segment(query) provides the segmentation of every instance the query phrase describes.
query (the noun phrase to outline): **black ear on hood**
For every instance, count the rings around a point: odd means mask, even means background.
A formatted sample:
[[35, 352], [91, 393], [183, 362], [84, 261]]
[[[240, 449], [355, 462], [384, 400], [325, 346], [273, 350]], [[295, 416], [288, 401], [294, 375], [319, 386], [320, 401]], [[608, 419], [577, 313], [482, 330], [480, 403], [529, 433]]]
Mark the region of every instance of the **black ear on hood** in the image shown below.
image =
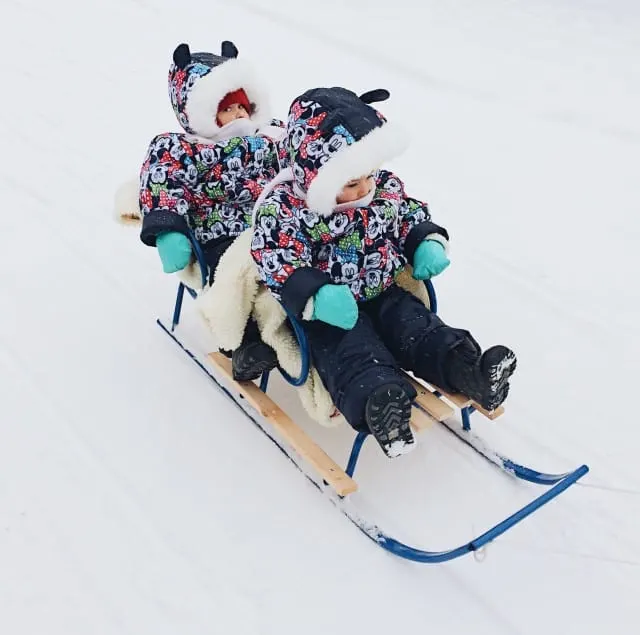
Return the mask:
[[368, 104], [385, 101], [389, 99], [390, 95], [389, 91], [385, 89], [376, 89], [363, 93], [359, 98], [364, 102]]
[[181, 43], [174, 51], [173, 56], [173, 60], [177, 67], [182, 69], [186, 68], [191, 61], [191, 55], [189, 47], [187, 43]]
[[221, 53], [222, 57], [229, 58], [237, 58], [239, 52], [236, 46], [230, 41], [222, 41]]

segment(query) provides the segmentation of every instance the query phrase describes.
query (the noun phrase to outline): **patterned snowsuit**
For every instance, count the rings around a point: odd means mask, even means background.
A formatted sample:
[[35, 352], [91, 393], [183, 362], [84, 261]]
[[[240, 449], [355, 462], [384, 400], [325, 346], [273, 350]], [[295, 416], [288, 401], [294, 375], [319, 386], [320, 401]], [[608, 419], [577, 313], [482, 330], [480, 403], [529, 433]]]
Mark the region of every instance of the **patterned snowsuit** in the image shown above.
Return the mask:
[[140, 205], [144, 216], [141, 238], [145, 244], [154, 246], [157, 235], [167, 231], [175, 231], [188, 235], [190, 230], [202, 247], [210, 267], [214, 270], [221, 255], [230, 242], [251, 225], [252, 208], [266, 183], [276, 175], [279, 169], [276, 143], [267, 136], [234, 137], [207, 144], [191, 141], [183, 134], [167, 133], [157, 136], [151, 143], [141, 173]]
[[[263, 129], [257, 116], [263, 106], [247, 67], [235, 58], [200, 53], [189, 56], [184, 64], [172, 63], [169, 73], [169, 92], [175, 113], [185, 132], [160, 134], [151, 140], [140, 174], [139, 204], [144, 218], [140, 238], [146, 245], [155, 246], [158, 234], [174, 231], [187, 235], [192, 234], [202, 247], [212, 275], [221, 256], [234, 239], [250, 226], [252, 209], [264, 186], [279, 172], [282, 147], [276, 139], [283, 136], [284, 123], [273, 120]], [[221, 128], [216, 124], [216, 107], [225, 94], [242, 87], [251, 100], [253, 118], [237, 120]]]

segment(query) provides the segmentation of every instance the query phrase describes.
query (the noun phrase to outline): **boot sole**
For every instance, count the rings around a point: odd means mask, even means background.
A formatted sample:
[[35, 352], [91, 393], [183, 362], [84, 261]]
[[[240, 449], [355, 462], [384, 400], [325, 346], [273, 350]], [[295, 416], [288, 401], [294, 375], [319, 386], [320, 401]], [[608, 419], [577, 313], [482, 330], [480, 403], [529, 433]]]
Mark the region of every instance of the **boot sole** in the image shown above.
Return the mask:
[[484, 406], [489, 410], [493, 410], [500, 406], [506, 399], [509, 391], [509, 380], [515, 371], [517, 366], [517, 360], [515, 354], [509, 349], [505, 347], [496, 347], [491, 356], [496, 360], [484, 360], [483, 374], [488, 378], [490, 383], [488, 392]]
[[405, 392], [400, 386], [393, 384], [387, 384], [376, 389], [368, 399], [365, 411], [365, 419], [373, 435], [386, 455], [391, 459], [407, 453], [415, 448], [415, 440], [410, 427], [411, 407], [411, 401]]

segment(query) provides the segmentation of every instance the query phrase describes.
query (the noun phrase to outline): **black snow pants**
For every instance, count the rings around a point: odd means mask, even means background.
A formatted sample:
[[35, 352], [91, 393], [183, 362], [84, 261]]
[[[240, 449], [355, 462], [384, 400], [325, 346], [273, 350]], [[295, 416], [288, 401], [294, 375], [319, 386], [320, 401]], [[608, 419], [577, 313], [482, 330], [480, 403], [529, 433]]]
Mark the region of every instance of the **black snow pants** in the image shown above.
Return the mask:
[[469, 332], [448, 326], [413, 295], [395, 284], [370, 302], [359, 303], [359, 318], [353, 329], [346, 331], [320, 321], [303, 321], [303, 327], [308, 339], [312, 361], [336, 406], [356, 431], [369, 431], [364, 416], [367, 399], [377, 387], [389, 383], [402, 386], [412, 400], [417, 396], [415, 390], [403, 377], [399, 369], [411, 371], [418, 377], [445, 390], [452, 390], [446, 376], [446, 360], [450, 351], [466, 339], [475, 342]]

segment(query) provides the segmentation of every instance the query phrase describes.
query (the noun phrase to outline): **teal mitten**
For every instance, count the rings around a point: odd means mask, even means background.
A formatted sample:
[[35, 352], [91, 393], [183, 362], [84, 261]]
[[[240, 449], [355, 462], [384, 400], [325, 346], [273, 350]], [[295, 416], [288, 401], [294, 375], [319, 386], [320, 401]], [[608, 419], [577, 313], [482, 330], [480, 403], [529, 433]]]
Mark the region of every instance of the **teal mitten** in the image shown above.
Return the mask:
[[156, 245], [163, 267], [164, 273], [173, 273], [184, 269], [190, 262], [192, 250], [190, 241], [186, 236], [178, 232], [166, 232], [159, 234], [156, 240]]
[[439, 274], [449, 266], [450, 262], [446, 255], [445, 249], [440, 242], [433, 240], [424, 240], [418, 247], [415, 252], [413, 262], [413, 277], [418, 280], [426, 280]]
[[356, 324], [358, 317], [358, 308], [357, 303], [350, 289], [345, 285], [326, 284], [319, 289], [314, 296], [314, 304], [313, 313], [311, 319], [316, 319], [346, 330], [352, 329]]

